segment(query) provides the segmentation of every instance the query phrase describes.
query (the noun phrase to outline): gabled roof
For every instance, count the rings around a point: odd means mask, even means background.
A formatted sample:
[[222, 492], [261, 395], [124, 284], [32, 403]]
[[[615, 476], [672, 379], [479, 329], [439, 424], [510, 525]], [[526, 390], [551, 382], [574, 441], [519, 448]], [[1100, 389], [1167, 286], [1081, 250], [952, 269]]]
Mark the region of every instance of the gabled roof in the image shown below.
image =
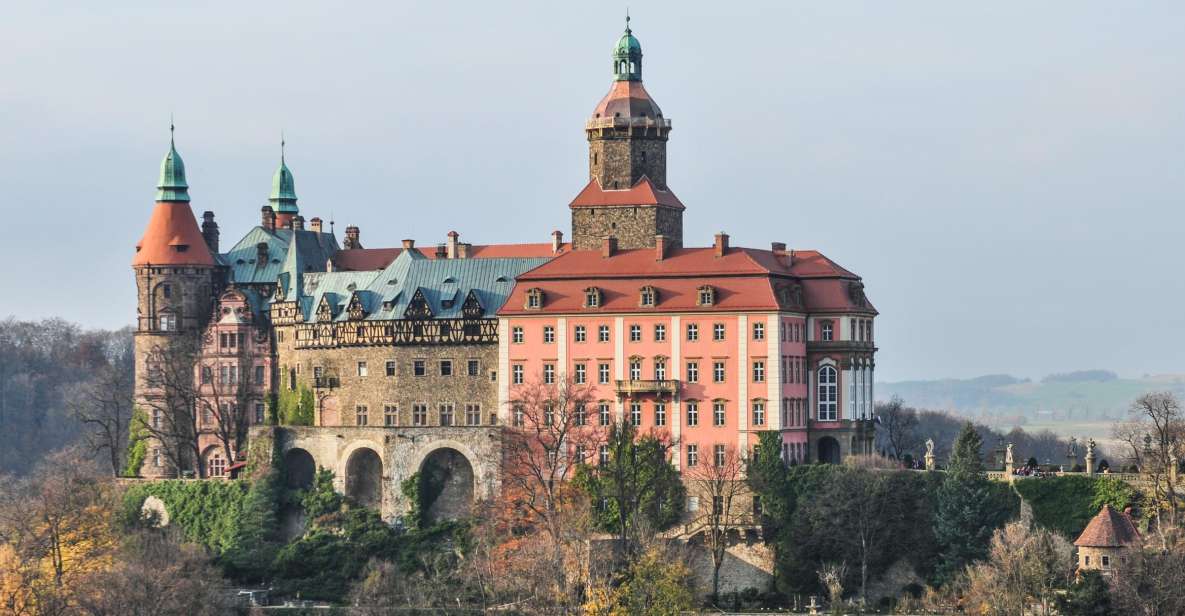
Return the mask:
[[1125, 513], [1118, 512], [1109, 505], [1104, 505], [1102, 509], [1088, 524], [1074, 544], [1080, 547], [1123, 547], [1136, 544], [1140, 541], [1140, 535], [1130, 517]]
[[[303, 251], [302, 262], [318, 270], [324, 270], [327, 259], [339, 249], [333, 234], [307, 230], [295, 231], [288, 229], [267, 230], [257, 225], [224, 254], [220, 255], [220, 260], [231, 269], [231, 281], [240, 284], [268, 284], [276, 282], [278, 276], [284, 268], [290, 241], [294, 233], [300, 238], [296, 245]], [[268, 262], [264, 264], [257, 264], [258, 248], [259, 243], [266, 243], [268, 247]]]
[[132, 262], [132, 266], [155, 265], [187, 265], [214, 266], [215, 262], [198, 227], [188, 201], [161, 201], [156, 203], [144, 234], [136, 246], [136, 251]]
[[644, 176], [629, 189], [605, 189], [601, 187], [597, 179], [593, 178], [571, 203], [570, 208], [589, 207], [620, 206], [661, 206], [684, 210], [685, 206], [681, 202], [670, 190], [661, 190], [655, 187], [648, 177]]

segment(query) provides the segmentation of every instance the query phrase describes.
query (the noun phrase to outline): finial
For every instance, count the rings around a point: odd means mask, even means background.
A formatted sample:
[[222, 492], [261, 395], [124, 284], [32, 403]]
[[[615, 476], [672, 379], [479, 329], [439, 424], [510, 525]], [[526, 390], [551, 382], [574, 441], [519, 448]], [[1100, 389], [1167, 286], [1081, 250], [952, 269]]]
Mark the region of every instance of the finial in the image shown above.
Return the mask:
[[630, 32], [630, 19], [628, 5], [626, 8], [626, 33]]
[[285, 161], [285, 142], [284, 133], [281, 129], [281, 161], [283, 165]]
[[171, 111], [170, 116], [170, 140], [171, 146], [175, 146], [174, 139], [174, 132], [175, 130], [173, 113]]

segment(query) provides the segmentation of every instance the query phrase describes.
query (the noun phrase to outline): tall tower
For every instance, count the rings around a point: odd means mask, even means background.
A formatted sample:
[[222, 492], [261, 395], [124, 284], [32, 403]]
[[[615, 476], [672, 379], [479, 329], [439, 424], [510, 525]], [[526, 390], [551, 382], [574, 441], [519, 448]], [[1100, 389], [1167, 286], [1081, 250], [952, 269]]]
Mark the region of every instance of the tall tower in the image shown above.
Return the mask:
[[292, 219], [299, 214], [294, 186], [294, 179], [291, 172], [286, 166], [284, 148], [285, 144], [282, 138], [281, 145], [281, 164], [273, 176], [271, 192], [269, 196], [269, 203], [276, 215], [276, 228], [287, 228], [291, 226]]
[[625, 30], [612, 51], [613, 86], [595, 109], [585, 128], [589, 144], [589, 184], [571, 204], [573, 242], [575, 249], [592, 249], [598, 247], [605, 237], [614, 236], [620, 248], [654, 247], [656, 235], [663, 235], [678, 245], [682, 240], [682, 205], [667, 186], [667, 145], [671, 124], [642, 85], [642, 52], [640, 43], [632, 33], [627, 15]]
[[[147, 378], [149, 358], [158, 350], [165, 352], [196, 341], [210, 316], [215, 290], [216, 262], [191, 210], [184, 166], [171, 137], [170, 149], [162, 161], [154, 208], [132, 261], [137, 287], [138, 314], [134, 338], [136, 379], [135, 388], [136, 404], [147, 414], [163, 410], [161, 404], [151, 402], [161, 396], [159, 385]], [[153, 444], [141, 472], [146, 476], [167, 476], [175, 471], [164, 456], [159, 454], [159, 444]]]

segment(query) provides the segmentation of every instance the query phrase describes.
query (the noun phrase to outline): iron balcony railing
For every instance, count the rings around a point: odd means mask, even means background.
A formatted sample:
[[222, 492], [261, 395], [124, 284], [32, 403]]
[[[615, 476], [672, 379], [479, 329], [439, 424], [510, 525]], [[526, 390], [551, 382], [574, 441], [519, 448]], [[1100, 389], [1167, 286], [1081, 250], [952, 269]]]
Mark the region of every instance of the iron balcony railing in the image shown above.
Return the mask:
[[616, 380], [616, 390], [618, 394], [655, 393], [673, 394], [677, 393], [679, 386], [679, 381], [675, 380], [639, 380], [629, 379], [629, 380]]

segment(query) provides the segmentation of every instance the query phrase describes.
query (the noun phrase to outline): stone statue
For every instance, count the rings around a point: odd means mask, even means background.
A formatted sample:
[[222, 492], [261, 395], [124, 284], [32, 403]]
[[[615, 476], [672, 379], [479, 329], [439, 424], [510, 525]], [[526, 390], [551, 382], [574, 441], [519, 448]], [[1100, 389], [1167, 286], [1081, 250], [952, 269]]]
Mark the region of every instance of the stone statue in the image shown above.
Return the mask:
[[1014, 464], [1013, 451], [1013, 444], [1008, 442], [1006, 449], [1005, 463], [1010, 466]]
[[934, 456], [934, 441], [931, 439], [927, 439], [925, 443], [926, 447], [926, 456]]
[[1093, 458], [1094, 456], [1096, 444], [1094, 439], [1091, 437], [1088, 441], [1087, 450], [1087, 455]]
[[934, 441], [931, 439], [926, 439], [926, 452], [924, 457], [925, 465], [925, 469], [928, 471], [936, 470], [936, 462], [934, 452]]

